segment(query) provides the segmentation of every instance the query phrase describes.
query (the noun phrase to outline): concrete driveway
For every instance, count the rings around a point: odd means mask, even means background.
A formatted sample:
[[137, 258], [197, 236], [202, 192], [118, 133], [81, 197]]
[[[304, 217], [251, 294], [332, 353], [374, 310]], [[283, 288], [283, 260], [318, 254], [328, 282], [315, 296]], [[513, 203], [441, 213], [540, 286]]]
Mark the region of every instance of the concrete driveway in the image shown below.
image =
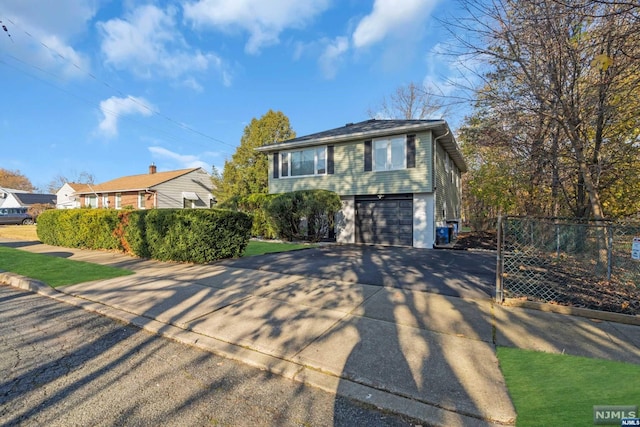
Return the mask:
[[495, 277], [496, 255], [492, 252], [418, 249], [414, 248], [359, 245], [330, 245], [315, 248], [222, 261], [222, 263], [231, 267], [267, 271], [323, 279], [432, 292], [450, 296], [470, 298], [487, 298], [495, 295]]

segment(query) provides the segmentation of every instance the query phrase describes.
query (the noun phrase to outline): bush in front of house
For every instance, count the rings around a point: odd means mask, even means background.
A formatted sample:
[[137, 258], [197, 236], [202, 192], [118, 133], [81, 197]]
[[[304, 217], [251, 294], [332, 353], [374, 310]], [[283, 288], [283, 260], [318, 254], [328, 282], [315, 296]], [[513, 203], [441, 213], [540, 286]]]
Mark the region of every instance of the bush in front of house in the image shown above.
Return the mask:
[[251, 231], [252, 219], [250, 215], [244, 213], [218, 209], [157, 209], [136, 211], [130, 210], [96, 209], [81, 209], [77, 210], [61, 210], [44, 212], [37, 228], [38, 236], [43, 243], [60, 246], [96, 249], [117, 249], [137, 256], [167, 261], [206, 263], [220, 259], [241, 256], [247, 246]]
[[67, 210], [46, 210], [39, 215], [37, 225], [38, 238], [44, 243], [56, 246], [97, 249], [121, 249], [120, 244], [112, 233], [118, 222], [117, 211], [102, 209], [69, 209]]
[[341, 202], [339, 197], [336, 193], [325, 190], [301, 190], [292, 192], [274, 195], [269, 201], [265, 208], [274, 223], [279, 237], [289, 240], [308, 240], [316, 242], [328, 236], [333, 226], [335, 214], [341, 209]]
[[266, 206], [275, 195], [271, 194], [254, 193], [246, 196], [234, 196], [219, 205], [219, 208], [243, 212], [251, 214], [253, 218], [253, 223], [251, 233], [252, 237], [258, 237], [268, 239], [273, 239], [277, 237], [277, 232], [276, 227], [270, 215], [266, 210]]
[[147, 211], [143, 219], [148, 251], [151, 258], [162, 260], [168, 260], [201, 263], [206, 263], [225, 258], [240, 257], [245, 250], [251, 234], [252, 219], [250, 215], [241, 212], [219, 209], [190, 209], [162, 210]]

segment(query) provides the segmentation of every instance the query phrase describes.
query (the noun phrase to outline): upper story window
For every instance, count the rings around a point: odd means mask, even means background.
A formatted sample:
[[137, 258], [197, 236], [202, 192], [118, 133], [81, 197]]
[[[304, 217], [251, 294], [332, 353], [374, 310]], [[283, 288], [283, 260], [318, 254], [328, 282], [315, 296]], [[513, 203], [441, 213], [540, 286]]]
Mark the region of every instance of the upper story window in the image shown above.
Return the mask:
[[282, 177], [292, 176], [293, 177], [297, 176], [320, 175], [327, 173], [327, 162], [326, 147], [325, 146], [285, 152], [280, 153], [280, 169]]
[[407, 152], [406, 150], [407, 146], [405, 136], [400, 137], [394, 137], [382, 139], [377, 139], [373, 141], [374, 170], [379, 171], [405, 169], [406, 167]]

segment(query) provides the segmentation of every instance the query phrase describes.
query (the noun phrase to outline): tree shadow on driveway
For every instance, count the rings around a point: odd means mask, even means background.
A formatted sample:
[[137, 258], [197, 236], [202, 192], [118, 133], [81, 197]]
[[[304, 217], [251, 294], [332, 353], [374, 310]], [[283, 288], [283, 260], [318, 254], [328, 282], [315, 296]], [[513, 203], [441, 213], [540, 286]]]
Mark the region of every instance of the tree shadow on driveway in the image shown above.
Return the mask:
[[220, 264], [235, 268], [253, 269], [323, 279], [431, 292], [451, 296], [473, 298], [486, 298], [494, 295], [495, 271], [495, 252], [436, 250], [412, 248], [359, 245], [333, 245], [296, 251], [268, 254], [252, 257], [221, 261]]

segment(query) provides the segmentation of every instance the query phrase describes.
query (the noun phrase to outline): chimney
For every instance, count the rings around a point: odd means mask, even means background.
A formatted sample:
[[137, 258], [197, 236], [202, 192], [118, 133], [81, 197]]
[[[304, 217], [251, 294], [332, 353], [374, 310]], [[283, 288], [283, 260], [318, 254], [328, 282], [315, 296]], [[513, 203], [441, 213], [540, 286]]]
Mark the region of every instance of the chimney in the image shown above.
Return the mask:
[[156, 167], [155, 163], [152, 163], [149, 167], [149, 174], [155, 174], [157, 170]]

